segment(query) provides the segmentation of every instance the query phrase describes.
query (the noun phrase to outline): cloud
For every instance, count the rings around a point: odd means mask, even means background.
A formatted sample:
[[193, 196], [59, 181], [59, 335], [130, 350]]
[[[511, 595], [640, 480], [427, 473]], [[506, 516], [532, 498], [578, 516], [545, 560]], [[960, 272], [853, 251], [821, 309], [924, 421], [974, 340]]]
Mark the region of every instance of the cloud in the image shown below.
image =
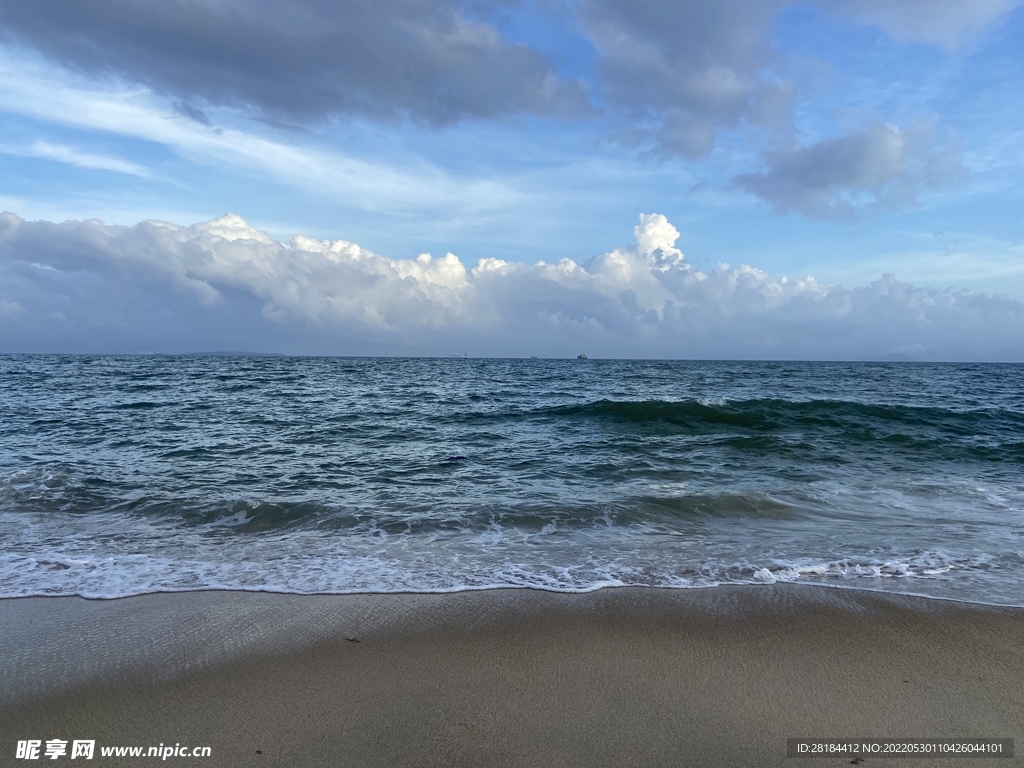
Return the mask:
[[5, 109], [39, 120], [81, 129], [113, 133], [162, 144], [187, 159], [209, 166], [230, 166], [250, 172], [255, 171], [348, 203], [359, 209], [377, 211], [437, 210], [443, 208], [465, 212], [507, 206], [521, 194], [497, 180], [460, 178], [422, 160], [405, 157], [402, 163], [365, 160], [318, 146], [309, 147], [288, 143], [235, 127], [215, 128], [181, 115], [178, 106], [163, 105], [145, 89], [98, 83], [54, 70], [0, 48], [0, 99]]
[[[225, 106], [303, 121], [350, 115], [385, 121], [405, 117], [430, 125], [446, 125], [466, 118], [491, 120], [522, 114], [574, 118], [596, 114], [582, 81], [563, 78], [547, 58], [531, 46], [510, 40], [484, 18], [515, 12], [517, 0], [392, 0], [384, 7], [370, 0], [297, 0], [284, 4], [270, 0], [163, 0], [25, 3], [18, 0], [0, 0], [0, 40], [38, 52], [64, 67], [98, 78], [113, 77], [172, 97], [178, 113], [204, 124], [209, 119], [202, 106]], [[599, 54], [593, 63], [600, 96], [624, 119], [640, 124], [632, 138], [654, 141], [661, 152], [696, 157], [712, 149], [717, 132], [745, 121], [762, 126], [788, 122], [796, 87], [779, 74], [785, 59], [770, 43], [777, 14], [800, 3], [794, 0], [582, 0], [542, 3], [546, 13], [581, 30]], [[903, 0], [811, 0], [820, 11], [854, 23], [875, 25], [897, 39], [953, 48], [975, 37], [1023, 0]]]
[[358, 115], [386, 121], [404, 117], [441, 126], [465, 118], [493, 119], [516, 114], [579, 116], [592, 110], [581, 83], [565, 80], [535, 49], [505, 40], [493, 26], [465, 16], [456, 0], [393, 0], [384, 7], [371, 0], [294, 0], [285, 4], [271, 0], [97, 0], [84, 5], [73, 0], [56, 0], [43, 4], [1, 0], [2, 32], [8, 41], [38, 50], [63, 66], [101, 76], [112, 75], [179, 99], [180, 111], [201, 121], [201, 103], [255, 110], [260, 113], [318, 120], [334, 116]]
[[84, 152], [69, 146], [42, 141], [36, 141], [29, 145], [22, 147], [2, 147], [0, 151], [13, 155], [40, 158], [68, 164], [82, 168], [104, 170], [144, 177], [150, 175], [147, 168], [122, 159], [94, 153]]
[[975, 38], [999, 19], [1022, 4], [1022, 0], [973, 0], [966, 2], [959, 0], [902, 0], [895, 2], [888, 0], [824, 0], [818, 4], [827, 11], [845, 19], [876, 26], [898, 40], [936, 45], [949, 49], [955, 49]]
[[[200, 350], [210, 343], [257, 350], [275, 338], [280, 351], [437, 353], [455, 350], [494, 355], [536, 354], [562, 356], [585, 349], [593, 356], [816, 358], [863, 358], [919, 348], [921, 357], [953, 359], [1024, 356], [1024, 304], [1007, 298], [969, 292], [920, 289], [887, 275], [866, 286], [851, 288], [821, 284], [811, 277], [778, 280], [750, 265], [696, 270], [675, 245], [680, 233], [660, 214], [641, 215], [634, 242], [580, 262], [567, 258], [554, 263], [482, 259], [469, 268], [452, 254], [393, 260], [343, 240], [319, 241], [295, 234], [285, 245], [232, 215], [189, 227], [149, 221], [132, 227], [111, 227], [98, 222], [28, 222], [8, 213], [0, 219], [0, 272], [25, 310], [0, 329], [0, 342], [7, 348], [67, 348], [72, 337], [93, 349], [122, 348], [125, 337], [151, 349], [167, 343], [160, 329], [182, 328], [174, 343]], [[67, 321], [45, 325], [54, 312], [62, 312]]]
[[[578, 5], [581, 26], [600, 55], [595, 64], [600, 95], [633, 125], [619, 135], [623, 141], [651, 145], [656, 153], [694, 158], [707, 154], [715, 147], [718, 133], [744, 124], [785, 131], [791, 127], [798, 86], [781, 74], [787, 70], [787, 58], [772, 46], [770, 39], [779, 12], [799, 4], [793, 0], [723, 0], [714, 4], [697, 0], [585, 0]], [[972, 39], [1023, 0], [981, 0], [972, 4], [951, 0], [909, 0], [900, 3], [883, 0], [817, 0], [813, 5], [825, 13], [856, 23], [874, 25], [898, 40], [920, 42], [954, 48]]]
[[899, 210], [915, 205], [922, 190], [937, 188], [965, 177], [968, 171], [961, 161], [963, 150], [959, 136], [950, 128], [939, 129], [932, 123], [915, 123], [904, 130], [889, 124], [877, 123], [859, 132], [768, 153], [765, 158], [767, 167], [761, 171], [736, 177], [735, 185], [770, 203], [780, 214], [795, 211], [812, 218], [849, 219], [861, 208], [876, 210]]
[[19, 302], [6, 300], [0, 300], [0, 318], [10, 317], [11, 318], [15, 317], [24, 311], [24, 307]]
[[699, 157], [714, 148], [717, 132], [745, 120], [757, 123], [786, 122], [794, 95], [793, 86], [767, 72], [779, 58], [768, 42], [776, 14], [786, 4], [780, 0], [725, 0], [716, 3], [656, 0], [586, 0], [580, 7], [581, 26], [601, 56], [596, 63], [601, 95], [635, 126], [628, 135], [638, 142], [652, 141], [663, 154]]
[[[795, 211], [812, 218], [849, 218], [859, 211], [898, 210], [916, 205], [922, 193], [965, 178], [960, 137], [934, 119], [917, 121], [902, 129], [881, 123], [845, 135], [804, 143], [798, 142], [793, 108], [798, 96], [797, 84], [781, 75], [789, 69], [786, 57], [769, 43], [778, 14], [795, 3], [790, 0], [725, 0], [719, 3], [655, 0], [585, 0], [580, 7], [581, 24], [601, 56], [596, 63], [599, 93], [630, 126], [617, 135], [621, 142], [638, 146], [657, 156], [698, 158], [713, 151], [723, 130], [752, 127], [769, 148], [760, 154], [761, 170], [740, 175], [734, 184], [769, 202], [777, 212]], [[896, 38], [953, 47], [973, 37], [1016, 4], [1017, 0], [988, 0], [975, 4], [939, 1], [895, 3], [870, 0], [820, 0], [814, 5], [822, 11], [858, 23], [874, 24]]]
[[[805, 158], [823, 156], [840, 165], [842, 154], [883, 161], [884, 143], [874, 128], [822, 140], [820, 132], [801, 146], [796, 142], [800, 83], [792, 79], [793, 62], [772, 44], [779, 14], [802, 4], [849, 23], [873, 25], [894, 39], [955, 49], [978, 37], [1024, 0], [907, 0], [903, 3], [873, 0], [729, 0], [553, 0], [540, 4], [555, 28], [577, 30], [595, 50], [586, 81], [564, 78], [544, 54], [503, 34], [488, 18], [514, 17], [524, 6], [516, 0], [394, 0], [383, 7], [368, 0], [300, 0], [284, 4], [263, 0], [170, 0], [25, 3], [0, 0], [0, 38], [13, 51], [32, 52], [90, 79], [93, 98], [72, 97], [81, 107], [69, 110], [57, 95], [21, 83], [25, 68], [4, 73], [7, 108], [59, 122], [116, 131], [166, 143], [189, 158], [256, 166], [323, 192], [347, 196], [374, 211], [420, 195], [492, 201], [497, 210], [506, 190], [469, 188], [431, 168], [408, 174], [402, 162], [368, 163], [231, 128], [213, 129], [214, 118], [242, 114], [256, 117], [267, 127], [357, 117], [375, 121], [409, 120], [436, 128], [463, 120], [503, 120], [524, 115], [572, 119], [605, 114], [609, 136], [648, 157], [699, 159], [722, 145], [722, 134], [742, 130], [747, 147], [769, 146], [760, 173], [741, 176], [740, 186], [770, 201], [775, 208], [818, 217], [848, 217], [850, 210], [907, 207], [935, 183], [911, 170], [915, 160], [933, 156], [918, 143], [890, 162], [881, 182], [867, 180], [834, 165], [829, 180], [800, 171]], [[770, 192], [758, 179], [784, 182], [783, 193]], [[947, 181], [956, 177], [957, 158], [946, 161]], [[901, 132], [909, 142], [913, 125]]]

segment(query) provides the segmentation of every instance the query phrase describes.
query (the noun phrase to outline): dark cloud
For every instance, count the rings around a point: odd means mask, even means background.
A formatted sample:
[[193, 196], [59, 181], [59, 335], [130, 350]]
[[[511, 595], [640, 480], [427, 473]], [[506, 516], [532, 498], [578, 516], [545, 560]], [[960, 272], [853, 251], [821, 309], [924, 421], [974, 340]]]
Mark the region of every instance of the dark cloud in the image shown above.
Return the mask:
[[164, 0], [52, 0], [42, 3], [0, 0], [0, 29], [8, 40], [34, 48], [65, 66], [141, 82], [178, 98], [179, 112], [201, 117], [200, 103], [250, 108], [265, 114], [312, 120], [337, 115], [361, 115], [376, 119], [407, 117], [436, 126], [468, 117], [490, 119], [515, 114], [578, 116], [592, 110], [582, 85], [561, 78], [546, 59], [534, 49], [505, 40], [492, 26], [463, 16], [456, 0]]
[[174, 110], [183, 116], [207, 126], [211, 125], [209, 118], [203, 111], [184, 101], [178, 100], [173, 105]]
[[795, 211], [811, 218], [851, 218], [859, 208], [898, 210], [915, 204], [922, 190], [936, 188], [966, 176], [968, 170], [961, 164], [962, 148], [959, 136], [951, 129], [938, 130], [933, 124], [919, 123], [902, 130], [895, 126], [879, 123], [864, 130], [806, 145], [768, 153], [765, 170], [737, 177], [734, 184], [771, 204], [780, 213]]
[[[582, 84], [560, 77], [546, 57], [529, 46], [513, 43], [481, 19], [508, 11], [518, 0], [111, 0], [0, 1], [0, 32], [8, 41], [34, 48], [63, 65], [143, 83], [175, 97], [180, 113], [203, 120], [203, 104], [251, 107], [265, 115], [304, 119], [350, 114], [385, 120], [405, 115], [436, 126], [468, 117], [490, 119], [515, 114], [574, 116], [594, 113]], [[573, 20], [599, 52], [594, 66], [602, 98], [633, 125], [632, 138], [653, 141], [662, 153], [698, 156], [713, 148], [717, 131], [745, 120], [762, 126], [788, 123], [795, 87], [772, 73], [780, 56], [769, 43], [776, 15], [796, 0], [538, 0], [535, 4], [547, 14]], [[857, 23], [875, 24], [895, 37], [951, 46], [974, 35], [1022, 0], [908, 0], [896, 3], [879, 0], [816, 0], [815, 8]]]
[[[785, 57], [770, 45], [770, 36], [779, 12], [800, 3], [794, 0], [583, 0], [578, 9], [581, 26], [599, 53], [596, 66], [600, 95], [632, 124], [617, 137], [626, 143], [649, 145], [657, 155], [697, 157], [712, 151], [719, 131], [745, 123], [786, 135], [792, 128], [792, 106], [797, 97], [797, 86], [779, 73], [785, 71]], [[979, 0], [971, 4], [953, 0], [812, 0], [811, 4], [821, 12], [855, 23], [874, 25], [897, 39], [954, 47], [971, 38], [1024, 0]]]
[[[251, 107], [267, 118], [311, 119], [348, 114], [388, 120], [404, 115], [436, 126], [467, 118], [491, 119], [516, 114], [575, 116], [594, 113], [582, 84], [560, 77], [546, 57], [529, 46], [513, 43], [480, 19], [507, 12], [517, 0], [245, 0], [48, 0], [44, 2], [0, 1], [0, 31], [7, 40], [36, 49], [63, 65], [143, 83], [175, 97], [178, 112], [203, 121], [203, 104]], [[661, 154], [696, 157], [712, 150], [719, 130], [744, 122], [771, 127], [788, 126], [796, 87], [777, 74], [780, 57], [769, 40], [777, 14], [796, 0], [579, 0], [546, 0], [537, 5], [547, 14], [574, 20], [599, 53], [594, 65], [600, 96], [631, 127], [619, 135], [635, 143], [651, 142]], [[876, 25], [895, 37], [949, 45], [975, 34], [1022, 0], [911, 0], [895, 3], [878, 0], [816, 0], [815, 8], [851, 21]]]
[[[579, 11], [582, 26], [601, 56], [597, 62], [599, 94], [630, 127], [615, 135], [621, 143], [642, 147], [655, 156], [696, 158], [714, 150], [720, 131], [750, 126], [774, 148], [762, 154], [763, 169], [736, 178], [735, 185], [769, 202], [777, 212], [798, 212], [810, 218], [849, 218], [858, 211], [903, 209], [915, 204], [922, 192], [966, 177], [960, 139], [952, 129], [939, 129], [932, 121], [899, 128], [880, 124], [808, 145], [797, 141], [792, 109], [798, 95], [797, 85], [779, 74], [787, 70], [785, 57], [769, 44], [773, 26], [780, 11], [797, 4], [794, 0], [724, 0], [715, 3], [687, 0], [584, 0]], [[1022, 0], [980, 0], [976, 4], [949, 0], [816, 0], [811, 3], [821, 12], [856, 23], [873, 25], [897, 39], [954, 47], [976, 35]]]
[[764, 74], [777, 57], [767, 40], [776, 15], [785, 3], [781, 0], [724, 0], [712, 3], [695, 0], [585, 0], [580, 9], [581, 25], [601, 56], [596, 64], [602, 97], [643, 132], [631, 134], [638, 140], [653, 142], [661, 153], [693, 157], [705, 154], [714, 147], [717, 131], [745, 120], [761, 122], [787, 122], [793, 94], [792, 86]]
[[[243, 108], [270, 125], [298, 126], [339, 116], [360, 116], [375, 120], [409, 119], [436, 127], [463, 119], [494, 119], [525, 114], [570, 118], [597, 114], [584, 85], [561, 76], [539, 50], [509, 40], [484, 19], [515, 13], [519, 0], [119, 0], [0, 1], [0, 36], [35, 49], [65, 66], [144, 83], [173, 98], [176, 111], [203, 123], [210, 105]], [[607, 107], [613, 139], [656, 157], [698, 158], [714, 150], [722, 130], [752, 129], [753, 146], [771, 145], [760, 171], [739, 176], [735, 184], [783, 210], [815, 217], [844, 218], [863, 208], [898, 208], [912, 205], [922, 192], [963, 176], [956, 134], [908, 126], [901, 130], [879, 125], [816, 143], [799, 144], [792, 120], [799, 87], [786, 78], [787, 61], [770, 43], [777, 15], [798, 0], [533, 0], [532, 8], [576, 27], [593, 45], [593, 96]], [[954, 48], [977, 34], [1024, 0], [806, 0], [812, 8], [848, 22], [873, 25], [895, 38]]]

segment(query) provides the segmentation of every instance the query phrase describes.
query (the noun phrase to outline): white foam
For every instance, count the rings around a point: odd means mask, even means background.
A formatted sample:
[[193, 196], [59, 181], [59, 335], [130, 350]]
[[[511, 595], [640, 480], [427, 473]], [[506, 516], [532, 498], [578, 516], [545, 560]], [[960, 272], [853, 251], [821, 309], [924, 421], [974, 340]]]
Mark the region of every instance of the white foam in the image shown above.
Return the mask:
[[[111, 598], [145, 593], [222, 589], [314, 594], [378, 592], [443, 592], [502, 587], [524, 587], [565, 592], [584, 592], [608, 586], [706, 587], [727, 584], [770, 584], [786, 582], [871, 586], [915, 593], [980, 599], [992, 558], [987, 556], [956, 559], [925, 552], [907, 560], [847, 558], [831, 562], [725, 562], [709, 558], [683, 566], [666, 558], [666, 552], [582, 549], [578, 542], [562, 547], [532, 546], [528, 552], [508, 536], [494, 530], [472, 537], [450, 537], [433, 550], [402, 536], [334, 540], [334, 555], [308, 541], [289, 541], [284, 552], [276, 551], [273, 539], [206, 552], [202, 548], [162, 555], [157, 552], [116, 554], [55, 552], [30, 556], [7, 552], [0, 555], [1, 596], [76, 595], [93, 598]], [[987, 602], [1020, 602], [1000, 598], [989, 590]], [[971, 576], [960, 583], [950, 577], [959, 573]], [[545, 536], [544, 540], [557, 541], [559, 537]]]
[[232, 515], [219, 518], [208, 524], [212, 526], [230, 526], [241, 525], [247, 522], [250, 518], [249, 511], [243, 510]]
[[[370, 521], [345, 530], [291, 529], [252, 531], [239, 528], [252, 519], [245, 509], [206, 525], [183, 526], [178, 519], [111, 514], [72, 517], [0, 511], [0, 596], [67, 595], [108, 598], [147, 593], [216, 589], [333, 594], [376, 592], [446, 592], [497, 587], [523, 587], [566, 592], [584, 592], [608, 586], [706, 587], [727, 584], [801, 583], [856, 586], [993, 603], [1019, 604], [1024, 590], [1024, 557], [1009, 539], [1004, 549], [990, 552], [887, 548], [836, 540], [842, 531], [822, 529], [816, 538], [801, 527], [791, 541], [745, 534], [754, 522], [680, 531], [649, 524], [623, 525], [607, 514], [588, 527], [552, 521], [538, 528], [521, 528], [494, 520], [485, 528], [435, 526], [426, 532], [387, 531]], [[825, 557], [799, 554], [815, 551], [830, 553]]]

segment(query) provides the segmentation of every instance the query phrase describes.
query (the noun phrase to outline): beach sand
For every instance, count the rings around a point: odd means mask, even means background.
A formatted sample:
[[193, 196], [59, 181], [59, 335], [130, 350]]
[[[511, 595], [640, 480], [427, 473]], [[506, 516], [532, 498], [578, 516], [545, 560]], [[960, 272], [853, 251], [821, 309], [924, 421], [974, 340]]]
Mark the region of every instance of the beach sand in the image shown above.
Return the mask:
[[[804, 766], [850, 764], [850, 758], [787, 759], [787, 737], [1014, 737], [1019, 755], [1024, 748], [1024, 609], [994, 608], [860, 591], [789, 585], [684, 590], [617, 588], [575, 595], [519, 590], [492, 590], [444, 595], [303, 596], [232, 592], [157, 594], [101, 602], [68, 597], [0, 600], [0, 764], [33, 764], [14, 759], [17, 739], [95, 739], [95, 764], [153, 762], [99, 757], [100, 745], [209, 745], [211, 758], [168, 758], [167, 763], [229, 766]], [[964, 759], [870, 759], [873, 765], [964, 765]], [[1019, 765], [1019, 758], [966, 762], [970, 765]]]

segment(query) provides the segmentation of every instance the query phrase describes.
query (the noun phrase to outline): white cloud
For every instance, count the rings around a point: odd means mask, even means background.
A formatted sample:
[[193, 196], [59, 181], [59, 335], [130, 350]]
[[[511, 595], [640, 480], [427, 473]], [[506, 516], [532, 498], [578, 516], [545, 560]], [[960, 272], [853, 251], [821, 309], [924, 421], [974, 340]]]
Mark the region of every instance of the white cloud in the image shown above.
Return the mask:
[[[151, 220], [130, 228], [107, 226], [99, 222], [27, 222], [7, 213], [0, 221], [0, 269], [33, 297], [23, 316], [59, 310], [77, 327], [88, 325], [113, 297], [138, 292], [149, 313], [160, 301], [168, 313], [193, 313], [201, 324], [241, 318], [255, 300], [263, 316], [237, 323], [250, 347], [270, 329], [286, 329], [296, 338], [358, 339], [411, 351], [456, 347], [497, 355], [530, 352], [553, 354], [585, 345], [595, 355], [690, 357], [799, 357], [858, 358], [920, 347], [921, 356], [939, 358], [1024, 357], [1024, 303], [971, 292], [920, 289], [886, 275], [868, 285], [851, 289], [819, 283], [814, 278], [776, 279], [755, 267], [722, 265], [706, 272], [693, 268], [676, 247], [678, 232], [661, 214], [641, 215], [634, 246], [620, 247], [580, 263], [567, 258], [554, 263], [483, 259], [469, 269], [453, 254], [393, 260], [343, 240], [321, 242], [296, 234], [284, 245], [232, 215], [186, 228]], [[61, 285], [89, 285], [89, 293], [77, 292], [77, 305], [61, 304], [47, 286], [61, 278]], [[131, 325], [131, 317], [120, 317], [121, 325]], [[18, 340], [7, 333], [8, 347]]]
[[184, 116], [144, 87], [92, 81], [20, 55], [0, 44], [0, 103], [4, 110], [57, 125], [116, 134], [161, 144], [188, 160], [208, 166], [232, 168], [275, 178], [362, 210], [388, 212], [445, 208], [466, 213], [500, 209], [522, 199], [521, 193], [497, 180], [459, 178], [416, 158], [404, 158], [400, 167], [358, 159], [327, 149], [289, 144], [234, 127], [212, 127]]
[[808, 264], [805, 268], [812, 273], [843, 283], [860, 282], [886, 271], [896, 271], [905, 279], [915, 284], [936, 287], [962, 286], [975, 290], [1004, 292], [1017, 297], [1024, 296], [1024, 245], [991, 237], [951, 232], [938, 237], [930, 233], [919, 233], [915, 247], [908, 250], [886, 252], [854, 261], [830, 261], [826, 259]]
[[94, 153], [84, 152], [69, 146], [42, 141], [36, 141], [29, 145], [21, 147], [4, 147], [0, 149], [5, 154], [46, 159], [89, 169], [105, 170], [143, 177], [149, 176], [148, 170], [142, 166], [122, 159]]
[[955, 49], [975, 38], [1000, 18], [1021, 4], [1020, 0], [903, 0], [820, 0], [820, 5], [842, 17], [855, 21], [875, 25], [898, 40], [925, 43]]
[[24, 307], [19, 302], [6, 300], [0, 300], [0, 318], [9, 317], [15, 317], [24, 311]]

